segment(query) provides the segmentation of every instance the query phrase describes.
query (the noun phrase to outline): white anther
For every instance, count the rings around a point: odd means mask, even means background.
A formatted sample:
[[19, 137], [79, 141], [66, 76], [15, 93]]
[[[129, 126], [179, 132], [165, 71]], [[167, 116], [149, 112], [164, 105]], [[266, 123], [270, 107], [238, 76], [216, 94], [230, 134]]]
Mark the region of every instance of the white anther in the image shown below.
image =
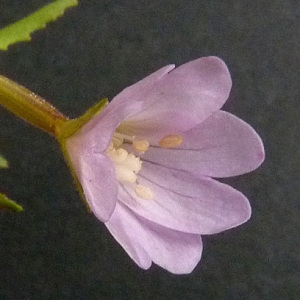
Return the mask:
[[116, 172], [117, 180], [121, 182], [126, 182], [135, 183], [137, 179], [137, 176], [132, 170], [121, 165], [116, 165], [115, 168]]
[[110, 157], [114, 162], [119, 163], [123, 162], [128, 156], [128, 152], [124, 149], [120, 148], [111, 152], [113, 153], [110, 156]]
[[135, 140], [134, 142], [133, 140], [133, 145], [134, 149], [140, 153], [143, 153], [148, 150], [149, 146], [149, 142], [146, 140]]
[[[134, 143], [134, 137], [130, 137], [133, 139], [131, 141], [123, 134], [115, 133], [111, 142], [106, 152], [109, 158], [113, 161], [116, 173], [117, 180], [121, 182], [126, 182], [135, 183], [137, 179], [137, 173], [141, 170], [142, 166], [142, 162], [139, 157], [137, 157], [132, 153], [127, 153], [129, 152], [122, 147], [124, 141], [128, 142], [129, 141]], [[136, 146], [139, 151], [146, 151], [150, 144], [146, 141], [135, 141], [137, 142]]]
[[125, 160], [128, 155], [128, 152], [125, 150], [121, 148], [117, 149], [113, 148], [109, 148], [106, 153], [114, 162], [119, 163]]
[[131, 153], [129, 153], [125, 160], [122, 162], [122, 166], [126, 167], [132, 170], [136, 173], [138, 173], [141, 169], [142, 165], [142, 161], [140, 161], [140, 159], [133, 154]]
[[112, 140], [113, 142], [113, 146], [117, 148], [118, 148], [123, 144], [124, 140], [122, 137], [118, 137], [114, 136]]
[[148, 187], [141, 185], [137, 185], [135, 188], [135, 192], [137, 196], [141, 198], [146, 200], [150, 200], [153, 199], [154, 196], [152, 190]]

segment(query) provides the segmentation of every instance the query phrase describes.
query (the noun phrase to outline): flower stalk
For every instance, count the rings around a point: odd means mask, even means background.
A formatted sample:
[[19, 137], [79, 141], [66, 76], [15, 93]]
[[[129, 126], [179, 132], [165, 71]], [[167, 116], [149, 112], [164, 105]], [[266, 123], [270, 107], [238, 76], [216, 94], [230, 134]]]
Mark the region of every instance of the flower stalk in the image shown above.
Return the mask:
[[69, 119], [66, 117], [45, 100], [40, 97], [29, 90], [5, 77], [0, 75], [0, 104], [11, 112], [38, 128], [39, 128], [55, 136], [57, 136], [60, 129], [67, 120]]

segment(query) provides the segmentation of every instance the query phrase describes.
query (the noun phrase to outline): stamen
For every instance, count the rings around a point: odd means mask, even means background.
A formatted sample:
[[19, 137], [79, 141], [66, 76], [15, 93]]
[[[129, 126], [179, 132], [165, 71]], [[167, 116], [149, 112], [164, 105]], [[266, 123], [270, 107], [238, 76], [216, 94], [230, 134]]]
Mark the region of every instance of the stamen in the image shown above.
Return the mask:
[[164, 137], [164, 138], [160, 140], [159, 145], [160, 147], [165, 148], [174, 148], [176, 147], [182, 143], [183, 139], [181, 135], [168, 135]]
[[134, 149], [140, 153], [143, 153], [148, 150], [149, 146], [149, 142], [145, 140], [135, 140], [134, 142], [133, 140], [133, 145]]
[[127, 141], [133, 142], [133, 141], [135, 137], [136, 136], [132, 136], [117, 132], [115, 132], [113, 138], [122, 139], [124, 142], [124, 140]]
[[[148, 150], [149, 146], [149, 142], [145, 140], [135, 140], [135, 137], [126, 136], [126, 135], [115, 132], [111, 142], [106, 152], [109, 158], [113, 161], [116, 173], [117, 180], [120, 182], [136, 183], [137, 179], [137, 173], [141, 170], [142, 166], [142, 162], [139, 156], [135, 156], [135, 153], [130, 153], [122, 147], [124, 141], [131, 143], [136, 151], [142, 153]], [[153, 193], [151, 189], [147, 187], [140, 185], [135, 186], [135, 191], [138, 196], [143, 199], [153, 199]]]
[[119, 165], [115, 167], [116, 172], [116, 176], [118, 181], [122, 182], [126, 182], [135, 183], [137, 179], [137, 175], [130, 169], [121, 165]]
[[140, 161], [140, 159], [131, 153], [129, 153], [125, 160], [122, 162], [122, 166], [126, 167], [132, 170], [136, 173], [140, 171], [142, 166], [142, 161]]
[[124, 140], [122, 137], [113, 136], [112, 140], [113, 142], [113, 146], [117, 148], [118, 148], [123, 144]]
[[148, 187], [141, 185], [137, 185], [135, 188], [135, 192], [137, 196], [141, 198], [146, 200], [150, 200], [153, 199], [154, 196], [152, 190]]
[[114, 148], [107, 151], [107, 154], [114, 162], [119, 163], [123, 162], [128, 156], [128, 152], [124, 149], [123, 148], [115, 149]]

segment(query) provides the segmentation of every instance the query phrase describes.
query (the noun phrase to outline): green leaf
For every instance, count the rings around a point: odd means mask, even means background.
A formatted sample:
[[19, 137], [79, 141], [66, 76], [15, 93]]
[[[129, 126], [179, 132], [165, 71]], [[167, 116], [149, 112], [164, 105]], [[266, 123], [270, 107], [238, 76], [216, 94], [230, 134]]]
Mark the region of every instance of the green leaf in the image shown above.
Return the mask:
[[8, 162], [4, 157], [0, 155], [0, 168], [8, 168]]
[[7, 50], [8, 46], [17, 42], [26, 41], [32, 40], [30, 36], [34, 31], [45, 28], [46, 24], [52, 21], [55, 21], [58, 17], [62, 16], [65, 10], [70, 7], [78, 4], [78, 0], [58, 0], [54, 2], [43, 7], [37, 11], [30, 15], [0, 30], [0, 50]]
[[10, 199], [5, 195], [0, 193], [0, 209], [6, 209], [11, 210], [16, 212], [20, 212], [24, 210], [23, 209], [22, 206], [18, 205], [17, 203]]

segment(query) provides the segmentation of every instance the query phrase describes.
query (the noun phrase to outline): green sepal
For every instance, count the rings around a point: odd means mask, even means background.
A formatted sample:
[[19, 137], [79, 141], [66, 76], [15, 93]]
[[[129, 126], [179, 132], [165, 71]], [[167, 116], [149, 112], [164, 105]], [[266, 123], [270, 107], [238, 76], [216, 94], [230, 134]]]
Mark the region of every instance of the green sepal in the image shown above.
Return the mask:
[[30, 35], [35, 31], [45, 28], [47, 23], [54, 21], [59, 17], [63, 15], [65, 10], [70, 7], [78, 4], [78, 0], [58, 0], [45, 6], [28, 16], [0, 30], [0, 50], [7, 50], [8, 46], [15, 43], [23, 41], [30, 41], [31, 39]]
[[18, 212], [24, 211], [23, 210], [22, 206], [21, 206], [12, 200], [10, 199], [5, 195], [1, 193], [0, 194], [0, 209], [4, 209], [13, 211]]
[[8, 168], [9, 164], [8, 166], [8, 161], [2, 156], [0, 154], [0, 168]]
[[88, 121], [99, 113], [106, 107], [108, 103], [108, 99], [106, 98], [101, 100], [99, 100], [101, 101], [92, 107], [81, 116], [75, 119], [73, 119], [67, 120], [60, 124], [56, 134], [56, 137], [60, 143], [80, 130]]

